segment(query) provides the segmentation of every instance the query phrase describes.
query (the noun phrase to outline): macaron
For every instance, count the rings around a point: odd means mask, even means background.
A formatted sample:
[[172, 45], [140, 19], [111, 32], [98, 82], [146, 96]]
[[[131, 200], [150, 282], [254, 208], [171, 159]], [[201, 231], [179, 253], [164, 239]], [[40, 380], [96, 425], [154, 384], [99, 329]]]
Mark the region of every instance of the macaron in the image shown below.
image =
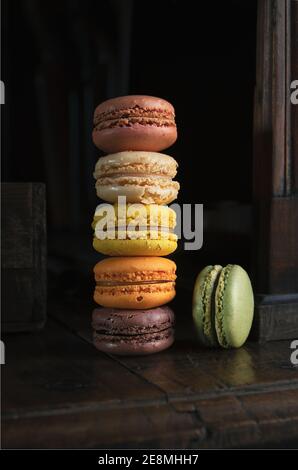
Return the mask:
[[92, 225], [94, 231], [93, 246], [95, 250], [103, 254], [111, 256], [165, 256], [175, 251], [177, 247], [177, 235], [173, 233], [176, 223], [176, 215], [175, 211], [167, 206], [138, 204], [118, 205], [101, 204], [96, 209]]
[[107, 153], [113, 153], [128, 150], [135, 150], [160, 151], [172, 145], [177, 140], [177, 130], [175, 120], [175, 112], [173, 106], [165, 100], [157, 97], [138, 95], [131, 95], [110, 99], [102, 103], [95, 109], [94, 116], [94, 127], [92, 135], [94, 144], [100, 149]]
[[145, 355], [159, 352], [170, 347], [173, 343], [174, 339], [174, 312], [167, 306], [145, 310], [125, 310], [109, 308], [98, 308], [94, 310], [92, 315], [93, 341], [95, 347], [99, 350], [108, 353], [123, 355]]
[[100, 305], [105, 307], [137, 309], [147, 309], [157, 307], [165, 304], [171, 301], [175, 296], [176, 264], [172, 261], [166, 258], [158, 257], [114, 257], [104, 259], [95, 265], [94, 270], [96, 285], [94, 293], [94, 301]]
[[249, 334], [252, 325], [254, 309], [254, 295], [249, 277], [245, 270], [239, 265], [228, 264], [225, 268], [219, 265], [209, 266], [205, 267], [199, 274], [195, 283], [193, 295], [193, 318], [199, 341], [202, 345], [213, 347], [220, 346], [224, 348], [237, 348], [242, 346], [245, 342]]
[[96, 180], [96, 189], [98, 197], [110, 203], [118, 202], [118, 196], [125, 196], [127, 202], [138, 202], [148, 204], [168, 204], [177, 198], [179, 187], [179, 182], [171, 180], [176, 176], [178, 163], [171, 157], [167, 155], [155, 152], [139, 151], [125, 151], [108, 155], [99, 159], [95, 166], [94, 177]]

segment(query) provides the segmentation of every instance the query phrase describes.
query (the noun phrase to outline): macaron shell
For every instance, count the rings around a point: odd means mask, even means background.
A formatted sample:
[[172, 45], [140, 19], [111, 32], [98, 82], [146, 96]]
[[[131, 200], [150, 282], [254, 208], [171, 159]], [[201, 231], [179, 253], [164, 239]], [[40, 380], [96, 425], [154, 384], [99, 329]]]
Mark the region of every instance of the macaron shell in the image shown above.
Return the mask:
[[106, 258], [97, 263], [94, 267], [95, 280], [110, 280], [110, 279], [123, 281], [124, 280], [130, 280], [134, 281], [139, 280], [176, 280], [176, 265], [174, 261], [161, 257], [117, 257], [113, 258]]
[[142, 289], [141, 286], [136, 285], [131, 289], [125, 289], [120, 287], [100, 289], [96, 286], [94, 293], [94, 301], [104, 307], [108, 307], [124, 309], [147, 309], [161, 306], [170, 302], [174, 298], [176, 293], [175, 290], [174, 283], [164, 283], [162, 284], [148, 284], [146, 290]]
[[93, 329], [102, 334], [123, 335], [129, 335], [133, 336], [142, 334], [155, 333], [173, 327], [175, 319], [174, 312], [168, 306], [158, 307], [158, 308], [142, 310], [133, 310], [109, 308], [97, 308], [92, 311], [92, 325]]
[[254, 298], [251, 283], [248, 275], [244, 269], [237, 265], [228, 265], [221, 271], [215, 295], [215, 305], [216, 309], [215, 316], [215, 326], [219, 343], [223, 348], [237, 348], [242, 346], [245, 342], [249, 334], [252, 325], [254, 309]]
[[179, 183], [168, 178], [153, 178], [149, 176], [145, 177], [127, 176], [120, 176], [116, 178], [99, 178], [95, 184], [97, 196], [107, 202], [116, 203], [119, 196], [125, 196], [128, 203], [161, 204], [169, 204], [177, 198], [180, 186]]
[[193, 317], [199, 341], [201, 344], [209, 347], [218, 346], [218, 342], [215, 329], [214, 318], [213, 298], [215, 285], [219, 274], [222, 268], [219, 264], [214, 266], [206, 266], [199, 274], [195, 283], [193, 295]]
[[134, 336], [136, 337], [128, 336], [98, 335], [95, 331], [93, 335], [93, 343], [96, 348], [101, 351], [109, 354], [124, 355], [146, 355], [160, 352], [170, 347], [174, 341], [174, 328], [169, 328], [161, 332], [144, 335]]
[[127, 95], [118, 97], [111, 98], [99, 104], [96, 108], [94, 112], [94, 120], [98, 114], [109, 113], [115, 111], [128, 108], [132, 108], [136, 107], [144, 109], [157, 109], [169, 112], [169, 113], [174, 114], [174, 109], [172, 105], [167, 100], [157, 97], [146, 95]]
[[127, 127], [114, 127], [100, 130], [94, 129], [92, 133], [93, 142], [95, 146], [107, 153], [115, 153], [130, 150], [137, 151], [141, 150], [146, 151], [159, 152], [171, 146], [177, 139], [177, 131], [176, 126], [168, 126], [143, 125], [135, 123]]
[[95, 238], [93, 240], [93, 246], [96, 251], [105, 255], [112, 256], [166, 256], [174, 252], [177, 248], [177, 242], [170, 240], [158, 240], [148, 239], [128, 240], [130, 239], [121, 240], [117, 239], [113, 240], [106, 239], [102, 240]]
[[112, 154], [99, 158], [96, 164], [93, 176], [96, 179], [103, 176], [107, 176], [123, 174], [134, 174], [138, 176], [141, 174], [165, 176], [171, 178], [175, 177], [177, 170], [177, 163], [173, 157], [162, 153], [141, 151], [125, 151]]

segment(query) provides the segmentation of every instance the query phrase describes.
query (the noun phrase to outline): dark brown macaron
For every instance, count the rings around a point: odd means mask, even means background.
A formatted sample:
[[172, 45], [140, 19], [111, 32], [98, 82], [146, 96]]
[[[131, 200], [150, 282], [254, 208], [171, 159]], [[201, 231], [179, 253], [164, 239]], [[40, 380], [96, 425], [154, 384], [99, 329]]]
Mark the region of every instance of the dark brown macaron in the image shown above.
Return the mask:
[[175, 114], [173, 106], [167, 101], [163, 99], [155, 97], [142, 95], [128, 95], [107, 100], [99, 105], [95, 110], [94, 115], [94, 127], [92, 135], [94, 144], [100, 149], [108, 153], [114, 153], [129, 150], [140, 151], [138, 150], [158, 152], [167, 148], [173, 144], [177, 138], [177, 130], [175, 120]]
[[130, 310], [107, 308], [98, 308], [94, 310], [92, 315], [93, 341], [96, 348], [104, 352], [121, 355], [144, 355], [159, 352], [171, 346], [174, 340], [174, 312], [167, 306], [145, 310]]

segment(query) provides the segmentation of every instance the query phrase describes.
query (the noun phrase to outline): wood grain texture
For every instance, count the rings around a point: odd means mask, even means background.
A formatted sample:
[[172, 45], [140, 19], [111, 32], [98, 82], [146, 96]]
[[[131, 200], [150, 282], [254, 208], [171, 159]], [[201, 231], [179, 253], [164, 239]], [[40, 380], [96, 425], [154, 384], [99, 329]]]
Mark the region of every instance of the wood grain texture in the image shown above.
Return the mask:
[[[176, 316], [176, 341], [174, 346], [160, 355], [154, 355], [146, 357], [114, 357], [114, 360], [138, 374], [141, 373], [145, 380], [152, 382], [167, 395], [167, 400], [175, 400], [182, 394], [186, 397], [196, 396], [203, 397], [207, 394], [225, 394], [231, 390], [246, 393], [255, 387], [257, 382], [264, 391], [274, 389], [277, 378], [281, 387], [293, 379], [293, 372], [291, 368], [283, 368], [272, 371], [270, 363], [270, 354], [274, 349], [274, 357], [283, 364], [289, 363], [289, 342], [258, 345], [252, 341], [238, 350], [211, 350], [202, 348], [198, 345], [192, 322], [191, 305], [187, 305], [185, 299], [185, 291], [178, 288], [176, 298], [173, 306]], [[49, 306], [49, 315], [87, 342], [92, 344], [91, 330], [89, 326], [92, 308], [82, 301], [69, 305], [55, 303]], [[280, 334], [279, 328], [286, 338], [297, 338], [291, 329], [292, 320], [287, 317], [287, 321], [279, 315], [280, 322], [269, 329], [268, 323], [261, 326], [267, 333], [271, 340]], [[287, 300], [294, 309], [296, 297], [291, 295]], [[263, 305], [269, 307], [272, 298], [267, 298], [263, 300]], [[253, 339], [258, 338], [260, 334], [255, 325]], [[258, 376], [254, 373], [258, 367]]]
[[[120, 366], [103, 354], [97, 354], [95, 348], [84, 341], [66, 329], [49, 320], [45, 329], [40, 332], [29, 334], [20, 334], [7, 337], [6, 346], [6, 365], [3, 372], [3, 382], [7, 385], [2, 396], [2, 402], [6, 411], [6, 415], [12, 419], [22, 415], [27, 416], [36, 413], [47, 414], [58, 413], [66, 409], [94, 408], [117, 407], [124, 401], [136, 403], [145, 400], [154, 400], [162, 403], [166, 403], [165, 396], [161, 391], [150, 385], [127, 369]], [[23, 358], [20, 357], [20, 351], [23, 351]]]
[[[291, 146], [293, 159], [292, 164], [292, 186], [293, 194], [298, 194], [298, 104], [294, 105], [290, 105], [291, 119]], [[298, 4], [297, 0], [292, 0], [291, 3], [291, 81], [298, 80], [298, 12]]]
[[255, 286], [258, 294], [282, 294], [297, 293], [298, 287], [298, 244], [297, 239], [298, 217], [298, 197], [286, 197], [259, 201], [257, 215], [258, 222], [257, 227], [258, 229], [255, 235], [255, 252], [256, 256], [255, 269]]
[[45, 330], [37, 334], [10, 336], [5, 339], [7, 363], [3, 371], [2, 409], [3, 413], [2, 444], [4, 448], [52, 448], [211, 448], [279, 446], [284, 447], [293, 442], [298, 446], [298, 410], [297, 406], [298, 386], [298, 370], [290, 364], [289, 342], [266, 343], [262, 347], [255, 343], [248, 343], [245, 347], [235, 351], [207, 350], [199, 347], [193, 337], [193, 331], [189, 315], [185, 312], [184, 330], [177, 329], [177, 339], [174, 346], [160, 354], [144, 357], [118, 357], [101, 353], [91, 345], [90, 328], [90, 317], [82, 303], [79, 308], [74, 306], [50, 307], [50, 314], [56, 318], [48, 322]]
[[288, 73], [287, 60], [289, 44], [288, 37], [290, 33], [287, 22], [288, 16], [289, 0], [263, 0], [258, 3], [257, 44], [256, 79], [254, 125], [254, 195], [259, 198], [274, 196], [282, 196], [287, 194], [288, 179], [287, 164], [289, 149], [290, 123], [287, 117], [287, 105], [289, 98], [290, 77]]
[[[254, 199], [254, 285], [257, 296], [277, 296], [272, 307], [257, 305], [256, 315], [263, 318], [257, 318], [260, 338], [275, 339], [284, 338], [286, 334], [293, 335], [296, 330], [298, 306], [283, 301], [280, 309], [277, 304], [281, 295], [298, 294], [298, 246], [297, 239], [298, 217], [298, 203], [297, 192], [295, 188], [297, 160], [296, 142], [297, 136], [296, 110], [290, 103], [290, 85], [297, 63], [297, 2], [289, 0], [266, 0], [258, 2], [257, 56], [254, 125], [254, 183], [253, 187]], [[261, 328], [266, 327], [268, 321], [271, 325], [270, 334]], [[283, 326], [277, 327], [282, 320], [281, 311], [283, 312]], [[293, 332], [290, 331], [291, 318], [293, 322]], [[275, 311], [277, 316], [275, 322], [272, 317]]]
[[279, 294], [294, 293], [298, 293], [298, 240], [297, 236], [298, 226], [298, 197], [290, 198], [276, 198], [271, 201], [270, 212], [270, 222], [269, 257], [269, 292]]
[[46, 317], [46, 242], [45, 187], [43, 183], [3, 183], [1, 187], [2, 201], [2, 237], [1, 241], [2, 257], [1, 267], [2, 271], [2, 319], [4, 331], [22, 331], [43, 327]]
[[298, 337], [298, 295], [294, 294], [290, 295], [257, 296], [256, 300], [254, 322], [252, 334], [252, 337], [260, 342], [282, 339], [294, 339]]
[[[280, 433], [283, 432], [283, 440], [295, 440], [298, 420], [297, 390], [290, 390], [282, 393], [283, 400], [280, 399], [280, 392], [277, 391], [264, 394], [253, 393], [248, 395], [240, 396], [219, 397], [212, 400], [203, 400], [195, 403], [196, 409], [212, 437], [214, 448], [252, 447], [257, 441], [265, 446], [271, 445], [278, 448], [280, 444]], [[289, 410], [291, 414], [291, 418], [289, 421]]]
[[[253, 390], [256, 385], [264, 391], [271, 390], [278, 386], [283, 387], [288, 385], [295, 377], [298, 386], [298, 369], [294, 375], [289, 360], [289, 342], [285, 341], [271, 344], [258, 345], [250, 342], [238, 350], [216, 350], [201, 348], [197, 343], [191, 318], [191, 311], [183, 309], [183, 298], [180, 298], [175, 307], [175, 312], [178, 319], [176, 323], [176, 341], [173, 347], [159, 355], [154, 355], [146, 357], [121, 357], [113, 356], [114, 360], [136, 373], [142, 375], [146, 381], [153, 383], [166, 394], [168, 401], [174, 401], [180, 397], [202, 397], [221, 394], [225, 395], [231, 391], [239, 393], [248, 393]], [[63, 309], [49, 308], [50, 315], [64, 324], [66, 328], [73, 328], [75, 324], [73, 331], [86, 341], [92, 343], [89, 325], [89, 316], [84, 315], [86, 308], [82, 305], [71, 308], [72, 316], [68, 315], [69, 310], [65, 305]], [[272, 360], [280, 365], [272, 370]], [[274, 360], [271, 355], [274, 350]], [[176, 295], [179, 299], [179, 290]], [[73, 315], [76, 320], [73, 324]]]
[[[196, 446], [202, 441], [206, 432], [203, 424], [198, 421], [195, 414], [185, 413], [177, 413], [169, 404], [151, 404], [147, 406], [124, 406], [118, 409], [96, 409], [79, 410], [61, 415], [54, 413], [47, 416], [37, 415], [22, 419], [20, 428], [17, 421], [10, 420], [5, 422], [3, 437], [5, 449], [13, 447], [17, 441], [19, 448], [29, 448], [34, 442], [34, 448], [43, 448], [49, 445], [53, 448], [166, 448], [182, 448], [189, 447], [189, 442], [194, 442]], [[42, 429], [45, 431], [37, 433], [35, 429]]]

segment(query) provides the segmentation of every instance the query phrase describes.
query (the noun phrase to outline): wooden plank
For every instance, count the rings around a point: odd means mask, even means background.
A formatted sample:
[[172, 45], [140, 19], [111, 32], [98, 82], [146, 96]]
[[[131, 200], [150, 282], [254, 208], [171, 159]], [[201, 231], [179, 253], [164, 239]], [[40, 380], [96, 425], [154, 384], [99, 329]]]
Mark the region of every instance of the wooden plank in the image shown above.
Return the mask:
[[260, 342], [270, 341], [284, 339], [293, 339], [298, 337], [298, 295], [296, 294], [291, 295], [256, 296], [255, 314], [253, 328], [253, 333], [252, 337], [256, 340]]
[[269, 201], [265, 200], [259, 202], [256, 217], [258, 221], [257, 232], [255, 239], [255, 253], [257, 257], [256, 261], [255, 286], [257, 294], [261, 294], [265, 295], [298, 293], [298, 259], [297, 238], [298, 216], [298, 197], [292, 197], [274, 198]]
[[288, 149], [290, 130], [289, 124], [286, 118], [286, 112], [290, 79], [287, 75], [287, 68], [286, 64], [287, 54], [287, 29], [286, 25], [287, 15], [287, 6], [290, 0], [270, 0], [272, 8], [270, 25], [272, 37], [271, 72], [271, 81], [269, 81], [268, 86], [272, 86], [272, 178], [272, 193], [276, 196], [286, 195], [287, 179], [286, 165], [289, 152]]
[[286, 195], [287, 181], [287, 174], [286, 170], [289, 148], [290, 124], [287, 119], [286, 109], [289, 92], [290, 79], [286, 63], [289, 44], [288, 37], [290, 33], [287, 27], [288, 16], [287, 11], [289, 0], [264, 0], [258, 3], [256, 79], [254, 125], [254, 195], [258, 198], [271, 197], [271, 195], [280, 196]]
[[1, 265], [3, 269], [21, 269], [19, 268], [29, 269], [33, 267], [33, 223], [32, 184], [20, 183], [1, 183], [2, 214], [2, 219], [1, 223], [3, 228], [2, 247], [2, 254]]
[[293, 129], [292, 129], [291, 96], [290, 86], [292, 78], [291, 72], [292, 68], [291, 64], [292, 42], [292, 37], [291, 16], [292, 12], [291, 5], [292, 0], [286, 0], [285, 11], [285, 49], [284, 53], [285, 59], [285, 126], [285, 195], [290, 197], [293, 193], [293, 161], [292, 144], [291, 140]]
[[[292, 190], [293, 194], [298, 194], [298, 131], [297, 133], [298, 125], [298, 104], [294, 105], [292, 103], [291, 108], [291, 137], [292, 171]], [[298, 53], [298, 4], [297, 0], [292, 0], [291, 3], [291, 71], [291, 80], [298, 80], [298, 59], [297, 61]]]
[[[160, 354], [144, 357], [114, 357], [115, 360], [157, 387], [165, 393], [169, 401], [186, 400], [191, 400], [195, 397], [213, 396], [214, 394], [249, 393], [258, 388], [263, 391], [279, 388], [287, 388], [290, 383], [298, 387], [298, 370], [292, 367], [290, 361], [290, 343], [286, 341], [261, 346], [253, 342], [249, 342], [239, 350], [204, 349], [199, 346], [194, 336], [194, 330], [191, 320], [191, 312], [179, 307], [179, 303], [177, 299], [175, 312], [178, 319], [176, 327], [176, 340], [174, 346]], [[89, 318], [84, 317], [85, 307], [81, 305], [74, 317], [74, 323], [67, 306], [54, 311], [50, 309], [51, 314], [61, 321], [69, 328], [75, 327], [75, 332], [88, 341], [92, 341], [89, 329]], [[183, 329], [179, 327], [182, 321]], [[179, 289], [176, 297], [179, 297]]]
[[2, 371], [3, 387], [2, 400], [4, 416], [14, 418], [38, 413], [67, 412], [78, 409], [98, 406], [102, 408], [112, 404], [117, 406], [124, 401], [128, 404], [143, 401], [156, 401], [161, 403], [166, 401], [166, 396], [159, 389], [114, 361], [62, 327], [49, 320], [45, 329], [37, 333], [8, 336], [4, 338], [6, 357], [6, 364]]
[[[297, 390], [284, 391], [282, 401], [280, 392], [274, 392], [241, 396], [223, 396], [204, 399], [193, 402], [176, 402], [173, 406], [166, 404], [135, 408], [108, 409], [79, 411], [65, 414], [34, 415], [23, 418], [21, 427], [17, 420], [4, 421], [3, 438], [4, 448], [16, 447], [25, 448], [33, 446], [37, 448], [112, 448], [117, 447], [152, 448], [227, 448], [260, 447], [273, 444], [283, 447], [290, 442], [298, 444], [298, 417]], [[43, 432], [36, 433], [36, 429], [42, 429]]]
[[298, 197], [292, 197], [290, 198], [275, 198], [271, 201], [270, 214], [270, 230], [269, 261], [269, 292], [276, 294], [298, 293], [298, 243], [297, 239], [298, 221]]
[[45, 187], [43, 183], [3, 183], [1, 187], [2, 201], [2, 237], [1, 241], [2, 253], [1, 267], [2, 271], [2, 319], [4, 331], [23, 331], [41, 328], [44, 324], [46, 317], [46, 233], [45, 200]]
[[291, 367], [290, 360], [290, 351], [288, 341], [283, 347], [274, 344], [266, 355], [261, 353], [257, 346], [248, 345], [238, 350], [228, 351], [207, 351], [191, 344], [188, 351], [181, 347], [178, 342], [173, 348], [161, 356], [157, 365], [152, 357], [147, 360], [128, 358], [119, 358], [120, 363], [142, 376], [151, 383], [156, 385], [165, 392], [172, 403], [181, 399], [193, 400], [194, 398], [220, 396], [237, 393], [248, 394], [255, 390], [262, 392], [278, 389], [282, 390], [292, 386], [298, 388], [298, 371]]
[[256, 393], [239, 396], [238, 395], [199, 400], [194, 403], [185, 402], [175, 403], [174, 406], [177, 411], [183, 412], [196, 413], [199, 419], [206, 429], [206, 439], [200, 444], [201, 448], [232, 448], [255, 447], [282, 447], [291, 445], [298, 446], [298, 412], [297, 389], [282, 392], [282, 398], [280, 392]]
[[[298, 293], [298, 254], [296, 238], [298, 223], [298, 199], [295, 195], [295, 178], [297, 155], [295, 148], [296, 137], [295, 107], [290, 105], [290, 84], [296, 69], [297, 22], [297, 3], [290, 0], [266, 0], [258, 2], [257, 53], [257, 79], [255, 95], [254, 132], [254, 184], [253, 188], [254, 200], [254, 286], [257, 295], [267, 296]], [[292, 314], [290, 305], [283, 302], [281, 308], [285, 314], [285, 325]], [[280, 339], [285, 337], [286, 325], [279, 335], [276, 329], [271, 338]], [[295, 328], [295, 317], [292, 322]], [[267, 334], [260, 332], [263, 337]]]
[[288, 390], [281, 393], [275, 392], [263, 394], [244, 396], [239, 399], [241, 403], [248, 415], [252, 417], [257, 424], [260, 436], [260, 442], [259, 447], [261, 447], [261, 443], [269, 443], [276, 448], [285, 443], [294, 448], [298, 448], [298, 395], [297, 390]]
[[[22, 426], [15, 420], [4, 421], [3, 438], [4, 448], [14, 448], [17, 442], [18, 448], [44, 448], [164, 448], [232, 448], [277, 446], [284, 447], [290, 443], [298, 445], [298, 417], [297, 390], [283, 392], [283, 400], [279, 392], [275, 392], [242, 396], [222, 396], [190, 402], [177, 402], [172, 406], [168, 404], [135, 408], [91, 410], [61, 415], [55, 414], [46, 416], [38, 415], [27, 417], [22, 420]], [[43, 431], [37, 433], [36, 428]]]
[[32, 447], [37, 448], [145, 448], [188, 448], [192, 442], [200, 443], [205, 436], [205, 430], [200, 420], [196, 418], [195, 414], [177, 412], [168, 404], [135, 407], [133, 406], [116, 409], [109, 409], [78, 411], [62, 415], [54, 414], [46, 416], [37, 415], [22, 419], [21, 424], [16, 420], [4, 421], [2, 427], [3, 448], [28, 448]]
[[174, 408], [181, 413], [192, 413], [197, 415], [199, 420], [204, 424], [206, 431], [206, 439], [200, 444], [200, 448], [232, 448], [254, 446], [258, 443], [262, 443], [257, 424], [254, 418], [249, 415], [242, 405], [239, 399], [235, 396], [228, 396], [224, 397], [220, 396], [212, 399], [203, 399], [193, 403], [185, 402], [174, 403]]
[[[188, 340], [184, 329], [182, 340], [178, 338], [174, 347], [162, 353], [146, 357], [110, 357], [98, 351], [85, 340], [79, 339], [66, 325], [72, 325], [72, 314], [76, 308], [65, 309], [56, 312], [60, 325], [50, 319], [45, 330], [38, 334], [11, 336], [6, 340], [6, 365], [3, 370], [3, 418], [2, 435], [4, 448], [47, 448], [51, 447], [90, 448], [130, 447], [145, 448], [198, 448], [258, 446], [273, 441], [285, 446], [288, 440], [298, 440], [297, 409], [293, 399], [298, 396], [298, 370], [290, 364], [289, 342], [268, 343], [261, 347], [255, 343], [249, 343], [243, 348], [234, 351], [212, 350], [201, 349], [193, 339]], [[81, 316], [74, 314], [74, 329], [90, 342], [90, 315], [84, 315], [87, 309], [80, 309]], [[288, 397], [281, 406], [281, 398], [284, 394]], [[275, 432], [268, 432], [272, 423]], [[272, 406], [272, 419], [268, 418]]]

